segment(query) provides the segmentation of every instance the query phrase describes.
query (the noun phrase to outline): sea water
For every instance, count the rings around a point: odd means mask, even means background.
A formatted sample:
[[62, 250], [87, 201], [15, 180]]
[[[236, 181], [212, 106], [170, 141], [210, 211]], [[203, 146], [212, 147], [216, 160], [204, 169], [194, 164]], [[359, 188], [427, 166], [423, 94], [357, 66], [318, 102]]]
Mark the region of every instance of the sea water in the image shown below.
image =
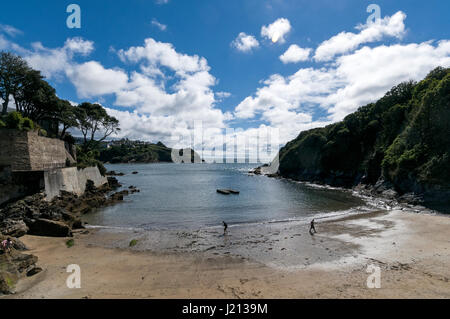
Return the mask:
[[[156, 164], [123, 164], [107, 165], [107, 169], [122, 173], [126, 175], [117, 177], [125, 189], [131, 186], [137, 187], [140, 191], [124, 198], [123, 202], [86, 216], [86, 221], [93, 225], [147, 229], [170, 229], [189, 230], [221, 225], [224, 220], [230, 225], [278, 221], [309, 219], [351, 209], [363, 204], [362, 200], [348, 191], [325, 188], [318, 188], [288, 180], [247, 174], [256, 165], [244, 164], [174, 164], [158, 163]], [[225, 195], [217, 193], [216, 189], [232, 189], [240, 191], [239, 195]], [[139, 174], [132, 174], [135, 170]]]

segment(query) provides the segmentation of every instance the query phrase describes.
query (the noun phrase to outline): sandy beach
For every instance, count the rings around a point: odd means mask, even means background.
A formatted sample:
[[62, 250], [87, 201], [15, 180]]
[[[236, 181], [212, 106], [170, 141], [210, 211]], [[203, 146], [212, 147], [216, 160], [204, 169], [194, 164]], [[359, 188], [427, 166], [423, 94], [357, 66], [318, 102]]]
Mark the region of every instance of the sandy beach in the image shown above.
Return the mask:
[[[237, 249], [227, 253], [225, 245], [192, 251], [180, 250], [157, 251], [141, 248], [148, 238], [143, 234], [134, 234], [140, 244], [128, 249], [130, 234], [105, 233], [94, 229], [75, 233], [73, 247], [66, 247], [67, 238], [53, 238], [26, 236], [22, 238], [32, 254], [39, 256], [38, 265], [44, 269], [40, 274], [20, 281], [14, 294], [3, 298], [262, 298], [450, 298], [450, 240], [448, 236], [450, 228], [450, 218], [444, 216], [420, 214], [396, 210], [368, 213], [317, 222], [318, 233], [314, 236], [309, 235], [307, 225], [285, 227], [277, 231], [278, 239], [253, 245], [266, 245], [263, 251], [270, 253], [272, 260], [292, 260], [287, 266], [269, 259], [246, 257], [244, 250], [240, 257]], [[66, 285], [67, 274], [66, 267], [71, 264], [78, 264], [81, 269], [81, 289], [69, 289]], [[369, 264], [381, 269], [381, 288], [368, 289], [366, 282], [369, 275], [366, 271]], [[230, 227], [231, 237], [234, 230]]]

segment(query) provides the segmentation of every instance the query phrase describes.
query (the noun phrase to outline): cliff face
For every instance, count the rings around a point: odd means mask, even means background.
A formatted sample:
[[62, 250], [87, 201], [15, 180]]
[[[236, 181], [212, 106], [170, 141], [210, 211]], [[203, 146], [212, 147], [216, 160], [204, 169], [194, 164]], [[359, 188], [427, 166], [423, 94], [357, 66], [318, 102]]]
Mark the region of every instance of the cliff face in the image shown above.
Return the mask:
[[279, 172], [281, 176], [307, 181], [324, 183], [334, 186], [351, 187], [361, 183], [373, 185], [382, 183], [392, 188], [400, 194], [409, 193], [419, 194], [431, 200], [439, 200], [450, 194], [450, 69], [436, 68], [425, 79], [418, 83], [409, 82], [400, 84], [392, 89], [382, 98], [376, 102], [359, 108], [355, 113], [349, 115], [342, 121], [325, 127], [302, 132], [299, 136], [280, 150], [280, 163]]

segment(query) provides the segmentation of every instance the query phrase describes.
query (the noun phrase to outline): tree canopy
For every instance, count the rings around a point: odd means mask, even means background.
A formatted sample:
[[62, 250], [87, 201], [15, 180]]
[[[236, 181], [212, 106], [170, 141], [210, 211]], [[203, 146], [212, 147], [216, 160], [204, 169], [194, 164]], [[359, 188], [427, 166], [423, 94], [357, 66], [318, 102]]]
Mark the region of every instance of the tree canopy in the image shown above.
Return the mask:
[[106, 111], [101, 105], [85, 102], [80, 104], [76, 110], [76, 117], [78, 121], [79, 127], [83, 135], [85, 145], [86, 143], [95, 141], [95, 137], [97, 133], [100, 133], [100, 138], [96, 141], [100, 142], [103, 141], [112, 134], [120, 131], [119, 125], [119, 121], [115, 118], [108, 115]]
[[[103, 106], [86, 102], [74, 107], [69, 101], [61, 99], [57, 96], [54, 88], [45, 80], [40, 71], [35, 70], [30, 67], [25, 60], [20, 57], [9, 52], [0, 52], [0, 98], [2, 102], [2, 117], [6, 116], [10, 102], [14, 103], [16, 107], [16, 111], [20, 113], [23, 118], [28, 118], [39, 125], [53, 123], [56, 127], [55, 135], [63, 139], [65, 138], [70, 128], [80, 129], [83, 136], [85, 146], [95, 141], [99, 142], [120, 131], [118, 120], [108, 114]], [[1, 122], [4, 123], [5, 119]]]

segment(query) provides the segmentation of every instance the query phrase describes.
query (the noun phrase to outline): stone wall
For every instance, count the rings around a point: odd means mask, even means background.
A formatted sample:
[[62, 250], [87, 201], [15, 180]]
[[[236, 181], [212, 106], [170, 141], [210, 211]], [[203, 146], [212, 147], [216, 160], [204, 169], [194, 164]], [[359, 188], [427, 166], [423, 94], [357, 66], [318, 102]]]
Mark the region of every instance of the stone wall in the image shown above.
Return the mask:
[[0, 129], [0, 166], [11, 166], [12, 171], [42, 171], [54, 168], [61, 168], [66, 166], [66, 160], [68, 156], [64, 141], [58, 139], [54, 139], [38, 136], [37, 132], [31, 131], [30, 132], [24, 131], [5, 129]]
[[86, 184], [87, 180], [92, 180], [97, 188], [108, 183], [107, 178], [101, 175], [97, 167], [90, 167], [83, 169], [78, 169], [75, 167], [70, 167], [68, 168], [63, 168], [46, 171], [45, 170], [44, 175], [46, 198], [47, 200], [51, 200], [55, 197], [59, 195], [61, 190], [73, 193], [81, 196], [85, 191]]
[[23, 131], [4, 129], [0, 129], [0, 166], [10, 166], [11, 170], [31, 170], [31, 166], [29, 154], [28, 143], [28, 133]]

